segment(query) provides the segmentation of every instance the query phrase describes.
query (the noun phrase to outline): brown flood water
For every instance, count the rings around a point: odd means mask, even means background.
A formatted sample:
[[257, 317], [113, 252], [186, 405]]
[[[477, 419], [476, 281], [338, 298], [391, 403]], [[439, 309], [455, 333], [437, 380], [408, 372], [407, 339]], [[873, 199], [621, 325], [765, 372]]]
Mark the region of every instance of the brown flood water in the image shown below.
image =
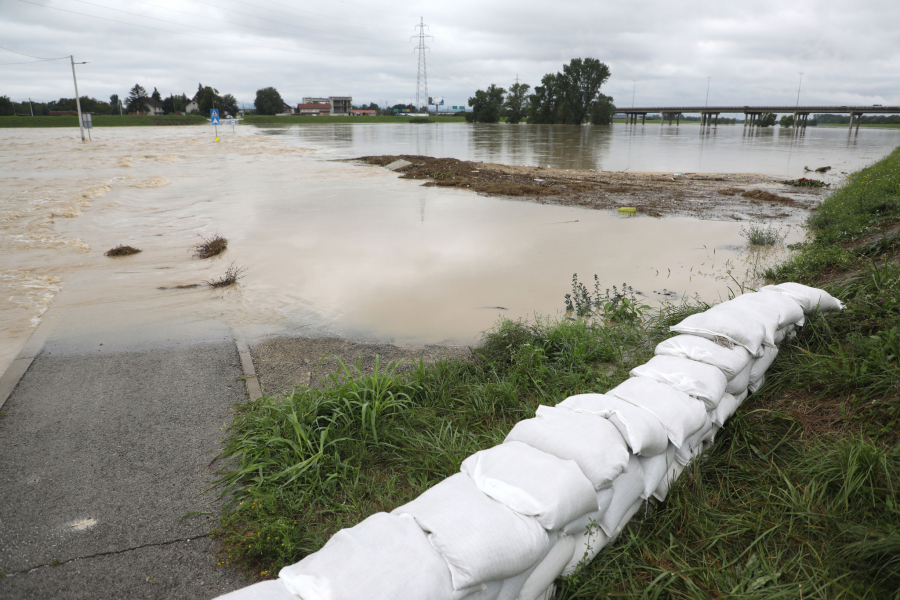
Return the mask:
[[[269, 335], [336, 336], [410, 344], [471, 344], [502, 315], [513, 319], [560, 312], [574, 272], [592, 286], [595, 272], [605, 288], [628, 282], [652, 304], [665, 300], [664, 290], [711, 300], [727, 295], [732, 273], [739, 281], [784, 251], [762, 258], [746, 249], [739, 230], [747, 223], [679, 218], [624, 217], [614, 213], [488, 197], [453, 189], [427, 188], [381, 168], [323, 160], [319, 153], [248, 127], [215, 143], [205, 127], [97, 129], [93, 142], [81, 144], [72, 132], [58, 129], [0, 130], [0, 157], [4, 165], [0, 196], [0, 371], [5, 368], [43, 319], [60, 332], [115, 332], [123, 327], [222, 320], [254, 340]], [[158, 289], [198, 283], [222, 275], [230, 264], [247, 269], [239, 285], [221, 289]], [[191, 258], [190, 247], [216, 231], [230, 240], [227, 252], [207, 261]], [[102, 253], [120, 243], [142, 248], [140, 255], [109, 259]], [[800, 238], [798, 227], [785, 226], [792, 242]]]

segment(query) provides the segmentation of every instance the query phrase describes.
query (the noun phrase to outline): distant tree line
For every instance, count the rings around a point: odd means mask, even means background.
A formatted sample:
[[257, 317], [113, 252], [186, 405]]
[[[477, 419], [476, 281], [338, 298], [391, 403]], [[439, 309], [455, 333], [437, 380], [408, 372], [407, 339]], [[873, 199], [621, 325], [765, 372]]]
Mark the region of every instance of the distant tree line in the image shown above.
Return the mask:
[[562, 72], [546, 74], [530, 95], [531, 85], [523, 83], [513, 84], [508, 91], [492, 83], [486, 90], [477, 90], [474, 96], [468, 100], [468, 104], [473, 110], [465, 114], [469, 122], [496, 123], [504, 116], [509, 123], [527, 122], [533, 124], [581, 124], [587, 122], [594, 124], [611, 124], [615, 109], [612, 98], [599, 92], [601, 87], [611, 75], [608, 66], [593, 58], [575, 58], [563, 67]]
[[[875, 115], [865, 116], [859, 118], [860, 124], [900, 124], [900, 115]], [[816, 114], [814, 117], [818, 123], [827, 124], [841, 124], [850, 125], [850, 115], [826, 114]]]
[[[117, 94], [110, 95], [109, 102], [86, 96], [80, 97], [81, 110], [86, 113], [113, 115], [148, 112], [149, 98], [160, 104], [164, 114], [186, 113], [187, 105], [195, 98], [199, 106], [195, 111], [199, 114], [208, 115], [211, 108], [218, 108], [221, 114], [237, 115], [239, 108], [236, 100], [232, 94], [219, 95], [218, 90], [200, 83], [197, 92], [192, 99], [183, 93], [178, 95], [171, 94], [164, 98], [155, 87], [150, 94], [141, 84], [135, 84], [124, 99]], [[56, 111], [73, 111], [77, 109], [75, 98], [63, 98], [49, 102], [14, 102], [7, 96], [0, 96], [0, 116], [31, 116], [47, 116]]]

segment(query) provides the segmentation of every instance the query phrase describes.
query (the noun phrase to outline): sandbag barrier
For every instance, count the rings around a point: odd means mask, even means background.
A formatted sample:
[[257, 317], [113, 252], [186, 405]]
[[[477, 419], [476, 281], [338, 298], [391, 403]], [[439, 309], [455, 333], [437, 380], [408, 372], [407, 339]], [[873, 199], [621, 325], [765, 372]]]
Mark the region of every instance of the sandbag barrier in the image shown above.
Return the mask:
[[459, 471], [393, 512], [374, 514], [355, 526], [338, 532], [317, 552], [280, 571], [278, 580], [262, 582], [219, 597], [226, 600], [548, 600], [555, 591], [553, 582], [593, 559], [602, 548], [614, 541], [641, 506], [652, 497], [663, 502], [670, 486], [692, 459], [712, 445], [719, 430], [750, 393], [759, 390], [783, 340], [792, 338], [809, 313], [842, 309], [844, 305], [824, 291], [795, 283], [784, 283], [742, 295], [687, 318], [669, 329], [678, 334], [657, 345], [654, 358], [630, 371], [630, 378], [605, 394], [583, 394], [569, 397], [555, 407], [539, 406], [534, 417], [517, 423], [501, 445], [478, 452], [464, 460]]

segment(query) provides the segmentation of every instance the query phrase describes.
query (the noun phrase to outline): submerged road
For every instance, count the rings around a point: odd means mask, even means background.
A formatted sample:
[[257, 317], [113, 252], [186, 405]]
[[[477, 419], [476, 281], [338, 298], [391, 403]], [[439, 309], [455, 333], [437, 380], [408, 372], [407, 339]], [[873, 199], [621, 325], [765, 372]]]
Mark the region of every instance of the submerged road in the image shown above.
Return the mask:
[[221, 324], [206, 323], [178, 328], [136, 330], [115, 339], [99, 335], [50, 339], [44, 344], [2, 408], [0, 434], [0, 598], [82, 599], [115, 598], [212, 598], [248, 584], [232, 569], [217, 566], [214, 543], [207, 533], [221, 506], [214, 494], [200, 495], [213, 478], [208, 465], [218, 451], [233, 404], [246, 399], [239, 354], [230, 330]]

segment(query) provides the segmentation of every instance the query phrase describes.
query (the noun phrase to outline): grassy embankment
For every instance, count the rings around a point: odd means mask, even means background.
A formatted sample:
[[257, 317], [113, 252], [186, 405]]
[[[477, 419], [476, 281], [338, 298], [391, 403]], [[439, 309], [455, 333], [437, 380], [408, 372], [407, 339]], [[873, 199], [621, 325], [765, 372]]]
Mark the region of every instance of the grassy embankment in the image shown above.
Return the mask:
[[[844, 312], [811, 316], [796, 339], [783, 345], [762, 389], [748, 399], [719, 435], [709, 454], [686, 469], [664, 502], [651, 507], [591, 564], [560, 584], [556, 599], [595, 598], [607, 595], [634, 598], [900, 598], [900, 326], [900, 236], [893, 232], [900, 221], [900, 149], [853, 176], [809, 218], [810, 237], [789, 260], [767, 273], [773, 281], [795, 280], [826, 288], [848, 305]], [[606, 391], [627, 377], [628, 369], [650, 358], [656, 342], [670, 335], [666, 327], [705, 305], [677, 306], [636, 322], [620, 304], [617, 321], [600, 318], [531, 323], [501, 322], [466, 361], [448, 362], [398, 375], [387, 368], [372, 376], [349, 375], [323, 391], [299, 390], [290, 397], [273, 397], [238, 406], [226, 449], [237, 469], [226, 473], [235, 501], [223, 513], [217, 534], [223, 543], [222, 562], [245, 568], [251, 576], [274, 577], [278, 569], [321, 547], [331, 534], [377, 511], [393, 509], [459, 469], [460, 461], [473, 452], [500, 442], [515, 422], [532, 416], [538, 404], [555, 404], [573, 393]]]
[[[209, 123], [208, 119], [194, 115], [145, 116], [137, 115], [130, 116], [104, 115], [92, 115], [92, 123], [95, 128], [106, 127], [172, 125], [200, 125]], [[0, 117], [0, 128], [11, 128], [34, 127], [38, 128], [57, 127], [79, 127], [77, 116], [69, 115], [61, 116], [42, 116], [28, 117], [18, 116], [14, 117], [8, 116]]]

